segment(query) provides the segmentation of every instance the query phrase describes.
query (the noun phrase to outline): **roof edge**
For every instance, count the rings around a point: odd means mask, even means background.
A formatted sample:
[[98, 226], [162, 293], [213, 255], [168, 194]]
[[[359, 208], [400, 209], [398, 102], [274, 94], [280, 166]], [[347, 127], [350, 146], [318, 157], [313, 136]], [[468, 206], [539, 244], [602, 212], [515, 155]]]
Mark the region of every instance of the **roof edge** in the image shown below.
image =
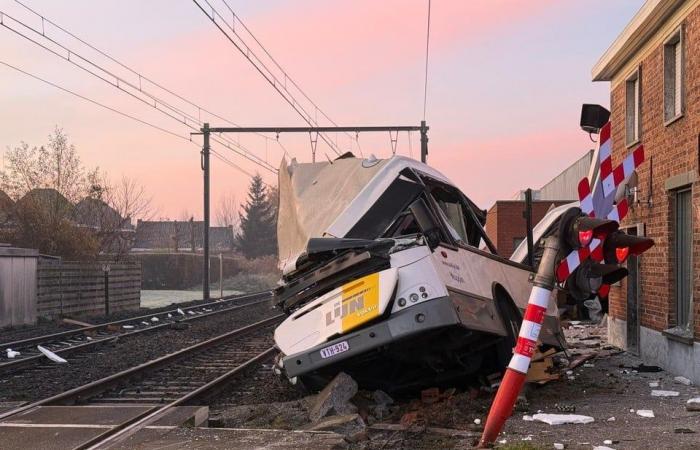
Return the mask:
[[625, 64], [663, 24], [666, 19], [678, 9], [686, 0], [647, 0], [593, 67], [591, 71], [592, 81], [610, 81], [613, 77]]

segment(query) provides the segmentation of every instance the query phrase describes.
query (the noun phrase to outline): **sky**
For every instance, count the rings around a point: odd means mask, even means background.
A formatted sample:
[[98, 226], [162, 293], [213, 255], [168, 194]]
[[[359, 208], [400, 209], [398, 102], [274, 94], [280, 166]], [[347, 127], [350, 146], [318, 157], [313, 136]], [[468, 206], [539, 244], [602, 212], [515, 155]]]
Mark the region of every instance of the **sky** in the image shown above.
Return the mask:
[[[139, 181], [153, 199], [154, 217], [178, 219], [202, 216], [202, 176], [199, 151], [201, 136], [189, 136], [190, 128], [113, 86], [114, 78], [74, 55], [79, 55], [137, 87], [140, 74], [193, 103], [187, 104], [141, 79], [142, 89], [191, 116], [218, 126], [229, 125], [200, 107], [240, 126], [305, 126], [305, 122], [191, 0], [21, 0], [24, 4], [136, 71], [131, 73], [44, 21], [44, 36], [33, 37], [60, 55], [67, 54], [57, 43], [72, 50], [72, 61], [103, 76], [104, 81], [9, 30], [8, 26], [32, 35], [13, 18], [41, 31], [43, 21], [13, 0], [0, 0], [4, 26], [0, 26], [0, 60], [72, 91], [180, 136], [171, 135], [81, 99], [0, 64], [0, 152], [21, 144], [43, 145], [56, 126], [65, 130], [87, 167], [98, 167], [115, 180], [125, 176]], [[489, 208], [496, 199], [509, 199], [519, 189], [539, 188], [594, 145], [578, 126], [581, 103], [609, 104], [609, 83], [591, 82], [591, 68], [641, 6], [642, 0], [533, 1], [507, 0], [434, 0], [431, 11], [426, 120], [429, 126], [429, 164], [445, 174], [482, 208]], [[230, 7], [286, 73], [327, 116], [340, 125], [418, 125], [423, 118], [427, 0], [269, 0], [265, 2], [227, 0]], [[268, 184], [276, 184], [275, 174], [214, 142], [213, 149], [243, 170], [212, 158], [212, 203], [214, 210], [221, 197], [234, 196], [243, 203], [251, 173], [259, 172]], [[278, 138], [246, 135], [228, 137], [271, 166], [278, 167], [284, 154], [302, 161], [312, 160], [309, 135], [282, 135]], [[383, 158], [392, 154], [391, 138], [385, 133], [330, 136], [340, 150]], [[419, 157], [419, 135], [399, 134], [396, 153]], [[295, 90], [294, 97], [323, 125], [331, 125]], [[333, 150], [319, 140], [317, 158], [334, 158]], [[233, 19], [221, 0], [209, 0], [229, 23]], [[255, 53], [273, 67], [248, 35], [243, 35]], [[234, 30], [245, 33], [239, 23], [234, 21]], [[274, 72], [280, 81], [284, 78], [276, 67]]]

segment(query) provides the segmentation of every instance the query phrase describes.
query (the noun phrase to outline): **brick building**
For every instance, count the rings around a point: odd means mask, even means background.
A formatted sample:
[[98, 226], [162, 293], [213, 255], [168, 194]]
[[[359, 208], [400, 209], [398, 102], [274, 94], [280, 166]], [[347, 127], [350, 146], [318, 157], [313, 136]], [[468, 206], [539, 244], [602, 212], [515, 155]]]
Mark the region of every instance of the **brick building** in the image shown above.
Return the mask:
[[[526, 221], [524, 217], [525, 206], [525, 202], [521, 200], [499, 200], [488, 210], [485, 230], [489, 238], [497, 248], [499, 254], [508, 259], [521, 242], [525, 240], [527, 232], [526, 227]], [[571, 202], [572, 200], [565, 201], [533, 200], [532, 205], [532, 220], [533, 226], [543, 218], [552, 205], [557, 206]]]
[[[526, 221], [524, 217], [525, 207], [525, 191], [517, 191], [511, 200], [499, 200], [488, 210], [485, 231], [501, 255], [509, 259], [520, 243], [526, 239]], [[532, 191], [533, 206], [532, 213], [532, 225], [536, 225], [544, 216], [550, 208], [577, 201], [578, 197], [577, 190], [578, 181], [588, 175], [590, 167], [593, 150], [589, 150], [573, 163], [541, 187]]]
[[614, 166], [639, 143], [645, 146], [646, 161], [638, 171], [638, 185], [628, 195], [633, 207], [621, 226], [629, 232], [654, 238], [656, 245], [639, 258], [628, 259], [629, 278], [611, 289], [609, 333], [614, 344], [639, 354], [647, 363], [655, 364], [700, 383], [700, 181], [698, 160], [700, 156], [700, 21], [700, 0], [648, 0], [592, 69], [593, 81], [609, 81], [611, 86], [611, 112]]

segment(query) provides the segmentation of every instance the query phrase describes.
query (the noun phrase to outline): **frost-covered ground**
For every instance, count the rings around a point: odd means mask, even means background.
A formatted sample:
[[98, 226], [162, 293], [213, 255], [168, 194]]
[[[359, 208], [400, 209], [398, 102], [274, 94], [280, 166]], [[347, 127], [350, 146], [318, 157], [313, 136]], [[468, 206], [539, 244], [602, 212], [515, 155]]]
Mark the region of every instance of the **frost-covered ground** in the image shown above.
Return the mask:
[[[202, 298], [202, 293], [198, 291], [184, 290], [141, 290], [141, 308], [156, 308], [166, 306], [175, 303], [182, 303], [200, 299]], [[223, 292], [224, 296], [242, 294], [242, 291], [230, 290], [224, 290]], [[211, 291], [211, 297], [219, 297], [219, 290]]]

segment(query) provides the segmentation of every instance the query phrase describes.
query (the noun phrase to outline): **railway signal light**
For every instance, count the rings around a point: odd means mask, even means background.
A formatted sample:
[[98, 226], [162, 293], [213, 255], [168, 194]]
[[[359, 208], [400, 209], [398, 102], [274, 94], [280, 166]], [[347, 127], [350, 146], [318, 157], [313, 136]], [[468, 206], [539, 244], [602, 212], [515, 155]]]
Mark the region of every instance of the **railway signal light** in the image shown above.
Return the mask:
[[605, 240], [603, 246], [604, 259], [607, 264], [622, 264], [627, 258], [630, 255], [638, 256], [653, 246], [655, 242], [651, 239], [645, 237], [633, 236], [621, 231], [615, 231], [608, 236]]
[[610, 233], [616, 231], [619, 225], [616, 221], [612, 220], [595, 218], [584, 214], [579, 208], [571, 208], [563, 214], [560, 222], [559, 233], [561, 241], [561, 247], [565, 249], [576, 249], [586, 247], [592, 242], [593, 238], [603, 239]]
[[566, 281], [565, 286], [572, 297], [579, 301], [587, 300], [591, 295], [599, 292], [603, 286], [612, 284], [619, 281], [628, 275], [627, 269], [616, 264], [602, 264], [589, 259], [581, 264]]

